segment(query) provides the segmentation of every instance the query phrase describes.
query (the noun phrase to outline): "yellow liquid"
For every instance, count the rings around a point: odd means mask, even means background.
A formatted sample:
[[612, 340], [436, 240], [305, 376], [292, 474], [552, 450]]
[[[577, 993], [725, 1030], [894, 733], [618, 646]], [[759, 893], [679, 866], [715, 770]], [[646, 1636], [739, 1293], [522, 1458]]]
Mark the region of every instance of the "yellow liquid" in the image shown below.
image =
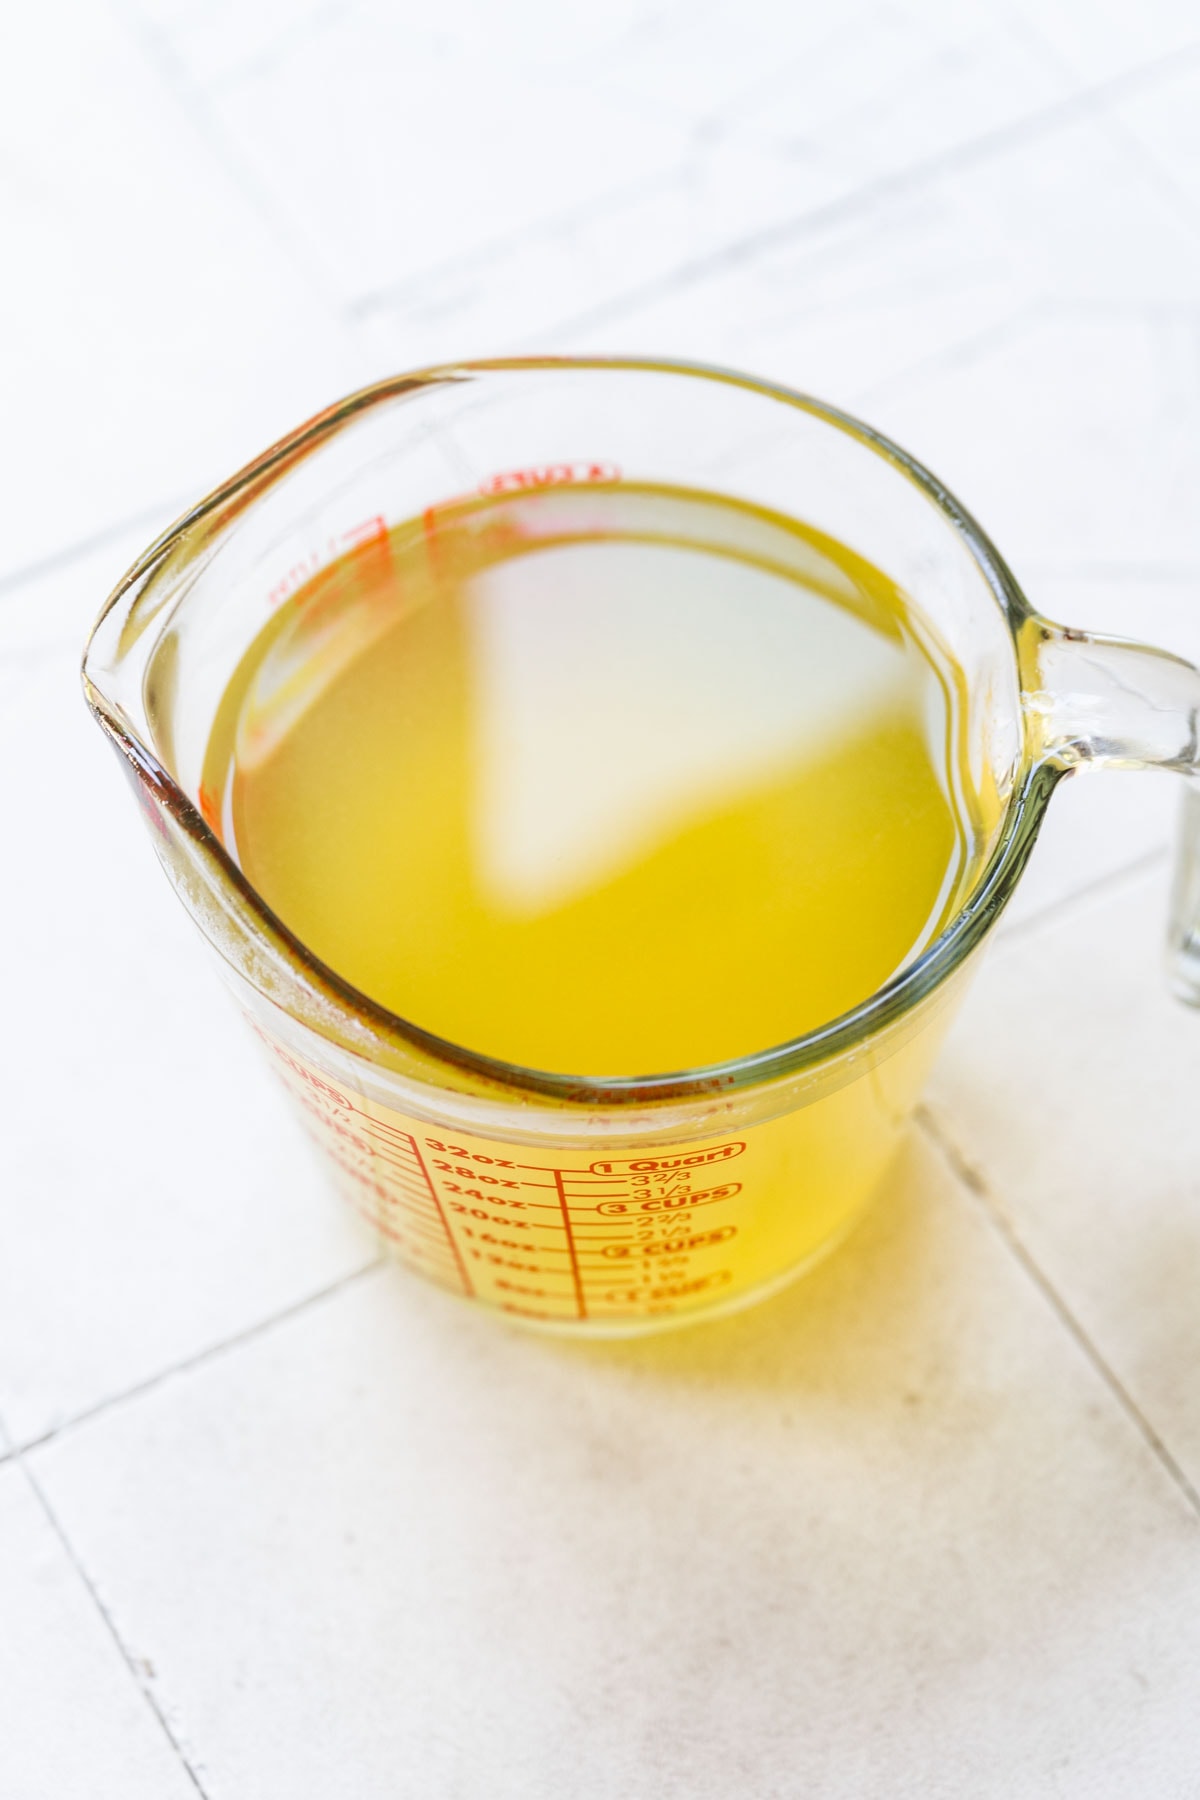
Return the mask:
[[708, 1066], [781, 1044], [843, 1014], [877, 990], [935, 936], [960, 902], [977, 865], [980, 834], [964, 769], [957, 674], [900, 591], [850, 550], [805, 528], [717, 497], [618, 485], [476, 499], [394, 529], [314, 577], [278, 609], [243, 662], [219, 713], [205, 770], [209, 808], [250, 882], [314, 955], [379, 1004], [435, 1035], [518, 1065], [569, 1074], [636, 1076]]
[[[200, 803], [253, 885], [308, 949], [373, 1000], [428, 1031], [499, 1059], [560, 1074], [637, 1076], [701, 1068], [779, 1045], [854, 1008], [925, 947], [967, 895], [997, 817], [969, 785], [961, 676], [902, 593], [852, 551], [802, 526], [716, 496], [619, 485], [573, 486], [454, 503], [372, 538], [281, 599], [226, 690], [210, 739]], [[739, 1301], [786, 1278], [838, 1239], [881, 1179], [947, 1018], [947, 986], [899, 1026], [788, 1090], [743, 1097], [722, 1085], [679, 1142], [647, 1123], [557, 1142], [552, 1107], [520, 1118], [508, 1143], [441, 1125], [436, 1093], [426, 1118], [394, 1110], [331, 1067], [272, 1042], [277, 1062], [349, 1197], [411, 1266], [451, 1290], [547, 1326], [618, 1333]]]

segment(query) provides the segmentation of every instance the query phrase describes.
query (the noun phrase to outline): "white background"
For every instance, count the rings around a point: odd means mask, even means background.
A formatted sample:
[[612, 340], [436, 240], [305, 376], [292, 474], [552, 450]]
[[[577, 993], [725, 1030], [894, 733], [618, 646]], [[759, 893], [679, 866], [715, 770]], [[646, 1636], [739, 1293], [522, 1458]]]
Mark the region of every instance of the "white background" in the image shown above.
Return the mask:
[[1172, 783], [1127, 775], [1068, 784], [883, 1199], [840, 1256], [774, 1303], [707, 1330], [588, 1352], [517, 1335], [394, 1272], [333, 1201], [161, 875], [75, 679], [85, 629], [121, 569], [172, 514], [308, 413], [362, 381], [437, 358], [531, 349], [656, 352], [722, 361], [804, 387], [869, 417], [931, 464], [983, 520], [1045, 612], [1200, 654], [1200, 15], [1193, 0], [614, 0], [604, 6], [472, 0], [52, 0], [9, 10], [0, 31], [0, 732], [4, 758], [4, 1107], [0, 1145], [0, 1779], [3, 1800], [432, 1800], [675, 1800], [1194, 1795], [1200, 1790], [1200, 1021], [1167, 998], [1160, 971]]

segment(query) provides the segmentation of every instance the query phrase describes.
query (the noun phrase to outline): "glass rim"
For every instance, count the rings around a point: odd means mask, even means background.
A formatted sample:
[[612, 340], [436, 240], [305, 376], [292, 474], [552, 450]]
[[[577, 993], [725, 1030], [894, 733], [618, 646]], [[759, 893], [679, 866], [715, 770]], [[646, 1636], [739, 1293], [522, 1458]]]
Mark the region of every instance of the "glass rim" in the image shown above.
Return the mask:
[[[158, 536], [115, 587], [96, 620], [84, 651], [82, 673], [89, 706], [204, 858], [291, 963], [298, 966], [305, 983], [367, 1027], [382, 1047], [412, 1051], [492, 1085], [571, 1103], [609, 1108], [745, 1091], [832, 1061], [901, 1020], [951, 976], [986, 934], [1012, 895], [1032, 849], [1050, 794], [1063, 772], [1024, 753], [994, 848], [963, 904], [923, 951], [858, 1005], [796, 1038], [725, 1061], [684, 1070], [625, 1076], [590, 1076], [538, 1070], [473, 1050], [420, 1027], [371, 999], [308, 949], [249, 882], [214, 831], [148, 745], [110, 705], [88, 667], [96, 635], [113, 610], [176, 549], [195, 526], [239, 497], [251, 499], [287, 468], [371, 407], [458, 379], [494, 374], [588, 371], [671, 375], [731, 385], [815, 417], [880, 456], [918, 488], [963, 542], [1005, 616], [1019, 675], [1016, 635], [1022, 623], [1036, 616], [1004, 560], [978, 522], [931, 471], [884, 434], [831, 404], [780, 384], [715, 365], [664, 358], [583, 356], [475, 359], [431, 366], [364, 386], [305, 422], [215, 488]], [[314, 1019], [304, 1019], [311, 1029], [328, 1036]], [[354, 1053], [370, 1056], [360, 1043]]]

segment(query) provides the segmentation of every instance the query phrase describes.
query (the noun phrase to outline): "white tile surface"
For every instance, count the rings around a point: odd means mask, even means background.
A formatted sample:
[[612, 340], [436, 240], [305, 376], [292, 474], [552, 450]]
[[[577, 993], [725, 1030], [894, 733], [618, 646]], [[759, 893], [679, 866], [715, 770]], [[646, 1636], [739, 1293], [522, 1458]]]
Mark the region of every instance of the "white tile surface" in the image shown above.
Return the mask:
[[1147, 152], [1150, 162], [1165, 189], [1177, 195], [1190, 217], [1200, 222], [1200, 72], [1194, 58], [1180, 62], [1177, 72], [1148, 94], [1133, 94], [1114, 109], [1114, 118], [1136, 144]]
[[579, 1352], [496, 1328], [398, 1275], [374, 1280], [35, 1453], [34, 1466], [130, 1637], [152, 1655], [162, 1696], [203, 1755], [213, 1793], [329, 1796], [351, 1779], [358, 1800], [405, 1795], [723, 1796], [1110, 1796], [1194, 1793], [1200, 1753], [1191, 1729], [1200, 1638], [1200, 1527], [1193, 1512], [976, 1209], [964, 1201], [930, 1151], [915, 1146], [888, 1198], [841, 1257], [781, 1300], [712, 1328], [637, 1345]]
[[[904, 222], [908, 188], [920, 191], [961, 144], [984, 145], [1061, 104], [1073, 85], [1027, 45], [1003, 15], [982, 8], [858, 8], [831, 20], [823, 8], [750, 8], [732, 46], [726, 17], [717, 9], [681, 9], [595, 62], [590, 75], [600, 89], [636, 97], [653, 87], [660, 114], [679, 89], [692, 134], [681, 162], [663, 171], [646, 170], [635, 191], [552, 218], [509, 244], [499, 239], [471, 257], [464, 240], [443, 267], [420, 274], [420, 256], [408, 255], [403, 278], [356, 299], [355, 311], [373, 322], [380, 343], [419, 360], [453, 354], [453, 342], [494, 350], [535, 346], [565, 329], [567, 343], [595, 342], [591, 320], [613, 318], [618, 344], [745, 361], [760, 352], [756, 317], [781, 311], [821, 339], [848, 296], [838, 290], [843, 238], [850, 235], [850, 304], [864, 274], [878, 313], [879, 272], [908, 246], [894, 247], [893, 202]], [[726, 294], [739, 324], [750, 314], [731, 349], [689, 340], [696, 316], [720, 330]], [[787, 269], [786, 245], [795, 238], [800, 259], [814, 246], [801, 280]], [[902, 312], [912, 304], [910, 268], [894, 286]], [[723, 36], [739, 54], [706, 57], [704, 44]], [[853, 252], [863, 234], [876, 240], [857, 271]], [[851, 315], [859, 359], [873, 355]], [[753, 49], [758, 79], [750, 81], [742, 61]], [[865, 378], [861, 359], [849, 374], [852, 392]], [[695, 80], [695, 65], [707, 66], [711, 81]], [[925, 268], [916, 285], [927, 292], [931, 272]], [[833, 253], [833, 283], [824, 267]]]
[[1196, 50], [1198, 21], [1189, 0], [1150, 0], [1133, 8], [1118, 0], [1098, 0], [1083, 6], [1076, 0], [1017, 0], [1017, 8], [1031, 31], [1059, 62], [1094, 80], [1119, 80], [1130, 68], [1161, 59], [1168, 61]]
[[1021, 577], [1027, 564], [1195, 566], [1200, 560], [1200, 532], [1187, 498], [1198, 473], [1194, 413], [1199, 378], [1191, 311], [1200, 299], [1200, 237], [1181, 224], [1172, 200], [1102, 125], [1088, 121], [945, 184], [947, 203], [995, 246], [1022, 301], [1001, 328], [961, 332], [951, 343], [865, 390], [860, 405], [943, 476], [985, 524]]
[[859, 0], [844, 9], [774, 0], [618, 0], [602, 8], [254, 0], [56, 0], [13, 16], [0, 66], [4, 540], [0, 550], [0, 750], [5, 756], [5, 1032], [0, 1060], [0, 1415], [49, 1488], [69, 1553], [11, 1462], [0, 1468], [0, 1794], [15, 1798], [195, 1793], [138, 1682], [184, 1742], [207, 1800], [279, 1796], [719, 1796], [1190, 1796], [1200, 1790], [1196, 1705], [1200, 1420], [1195, 1296], [1197, 1019], [1166, 999], [1158, 969], [1172, 784], [1128, 775], [1067, 784], [938, 1073], [930, 1106], [958, 1173], [917, 1142], [889, 1198], [842, 1257], [766, 1310], [651, 1346], [587, 1353], [511, 1335], [370, 1265], [372, 1247], [331, 1200], [160, 873], [76, 681], [81, 637], [111, 581], [172, 512], [318, 405], [367, 377], [439, 357], [536, 348], [662, 352], [740, 364], [826, 395], [891, 430], [963, 494], [1049, 615], [1199, 654], [1200, 23], [1190, 0]]
[[1138, 312], [1093, 313], [1084, 307], [1033, 309], [1009, 331], [969, 347], [937, 369], [919, 370], [875, 394], [871, 414], [945, 477], [1004, 549], [1019, 578], [1026, 562], [1200, 565], [1200, 525], [1187, 497], [1200, 479], [1200, 446], [1193, 427], [1194, 400], [1200, 384], [1194, 329], [1184, 316], [1162, 319]]
[[1053, 798], [1031, 858], [1018, 889], [996, 929], [1001, 936], [1024, 929], [1030, 922], [1133, 867], [1146, 867], [1156, 859], [1166, 863], [1173, 840], [1179, 802], [1178, 783], [1169, 776], [1107, 772], [1078, 774], [1061, 783]]
[[[247, 41], [231, 54], [232, 34], [217, 12], [183, 11], [142, 0], [139, 13], [239, 161], [324, 266], [328, 281], [348, 299], [377, 295], [445, 266], [450, 283], [466, 252], [501, 252], [524, 233], [571, 234], [597, 211], [623, 207], [630, 213], [629, 253], [591, 269], [590, 296], [622, 291], [681, 260], [781, 220], [1051, 105], [1078, 84], [1001, 12], [985, 6], [857, 6], [832, 19], [823, 6], [761, 3], [741, 8], [735, 30], [724, 6], [628, 6], [570, 15], [536, 3], [496, 10], [469, 3], [447, 9], [434, 26], [408, 11], [361, 4], [283, 14], [261, 0], [239, 11]], [[644, 236], [636, 229], [646, 188], [659, 188], [658, 229]], [[564, 265], [556, 296], [560, 312], [579, 275]]]
[[18, 1468], [0, 1468], [0, 1772], [0, 1793], [21, 1800], [193, 1800], [196, 1790], [95, 1607], [67, 1553]]
[[1003, 130], [1060, 101], [1079, 85], [1072, 70], [1050, 61], [1004, 9], [979, 0], [910, 0], [889, 6], [868, 0], [833, 10], [811, 3], [784, 7], [771, 0], [740, 8], [736, 35], [723, 5], [679, 9], [633, 43], [617, 43], [595, 71], [600, 82], [687, 116], [694, 127], [771, 148], [797, 168], [820, 169], [838, 190], [915, 166], [938, 154]]
[[440, 31], [418, 22], [411, 10], [348, 5], [311, 12], [305, 30], [283, 20], [262, 52], [215, 76], [193, 67], [188, 26], [150, 25], [237, 160], [337, 295], [347, 299], [510, 236], [542, 221], [564, 218], [635, 187], [681, 161], [687, 133], [664, 118], [648, 118], [595, 90], [582, 67], [567, 65], [549, 72], [530, 66], [478, 13], [479, 30]]
[[1195, 1102], [1200, 1059], [1200, 1015], [1177, 1004], [1166, 991], [1162, 963], [1166, 899], [1165, 869], [1159, 868], [997, 945], [940, 1061], [930, 1100], [942, 1129], [983, 1177], [996, 1201], [1161, 1437], [1200, 1488], [1200, 1311], [1196, 1304], [1196, 1273], [1200, 1242], [1200, 1113]]
[[7, 270], [0, 288], [0, 331], [9, 351], [0, 363], [0, 476], [6, 501], [0, 576], [37, 562], [160, 503], [175, 510], [358, 379], [353, 349], [173, 98], [105, 0], [54, 0], [12, 14], [0, 63], [0, 216], [4, 221]]
[[638, 346], [771, 370], [785, 380], [853, 406], [894, 434], [957, 487], [1015, 562], [1124, 559], [1170, 561], [1196, 557], [1194, 510], [1184, 504], [1193, 477], [1195, 362], [1189, 319], [1200, 294], [1200, 243], [1154, 176], [1097, 120], [1084, 120], [887, 195], [868, 190], [734, 261], [714, 264], [695, 279], [563, 328], [557, 345], [623, 351]]

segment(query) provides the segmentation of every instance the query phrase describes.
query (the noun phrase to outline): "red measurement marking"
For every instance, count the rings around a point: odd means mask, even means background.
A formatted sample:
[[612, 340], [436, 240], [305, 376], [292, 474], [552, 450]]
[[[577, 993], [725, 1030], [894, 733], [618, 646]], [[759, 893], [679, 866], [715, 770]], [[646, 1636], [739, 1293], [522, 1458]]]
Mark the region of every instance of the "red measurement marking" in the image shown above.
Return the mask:
[[712, 1287], [727, 1284], [732, 1278], [732, 1271], [727, 1269], [687, 1280], [667, 1283], [659, 1286], [609, 1290], [604, 1297], [610, 1304], [633, 1305], [684, 1298]]
[[[441, 1238], [421, 1240], [405, 1226], [402, 1230], [391, 1225], [374, 1210], [364, 1203], [352, 1199], [351, 1203], [356, 1213], [374, 1229], [391, 1241], [402, 1247], [408, 1255], [414, 1259], [427, 1257], [431, 1252], [434, 1244], [444, 1250], [446, 1245]], [[422, 1262], [422, 1272], [428, 1272], [428, 1262]]]
[[605, 1176], [628, 1173], [647, 1174], [692, 1168], [730, 1159], [743, 1153], [746, 1147], [745, 1142], [730, 1142], [707, 1150], [673, 1156], [593, 1162], [590, 1166], [592, 1173]]
[[425, 508], [421, 518], [426, 539], [432, 543], [437, 537], [439, 513], [479, 495], [490, 497], [505, 494], [514, 494], [561, 486], [608, 484], [619, 482], [622, 477], [619, 466], [609, 461], [583, 460], [543, 464], [521, 469], [500, 472], [484, 479], [473, 492], [451, 496]]
[[621, 480], [621, 471], [616, 464], [604, 461], [575, 461], [541, 465], [498, 473], [481, 482], [478, 491], [485, 495], [525, 491], [561, 485], [612, 483]]
[[348, 546], [358, 546], [386, 538], [387, 534], [387, 526], [383, 515], [376, 514], [343, 532], [340, 539], [341, 543]]
[[603, 1247], [600, 1253], [607, 1258], [617, 1258], [682, 1254], [695, 1249], [706, 1247], [725, 1241], [736, 1234], [737, 1226], [725, 1225], [706, 1232], [663, 1240], [632, 1244], [625, 1240], [614, 1242]]
[[587, 1318], [587, 1309], [576, 1247], [563, 1179], [561, 1172], [555, 1170], [554, 1175], [567, 1245], [570, 1253], [570, 1263], [572, 1279], [575, 1292], [578, 1315], [582, 1320]]
[[413, 1152], [428, 1185], [430, 1195], [436, 1207], [444, 1230], [454, 1256], [467, 1298], [474, 1297], [474, 1288], [456, 1239], [443, 1208], [441, 1200], [421, 1152], [416, 1143], [415, 1138], [409, 1137]]
[[199, 809], [204, 820], [215, 833], [219, 833], [220, 823], [220, 813], [218, 799], [210, 786], [202, 784], [199, 790]]
[[139, 806], [148, 825], [165, 844], [171, 845], [171, 831], [157, 798], [157, 791], [132, 761], [123, 759], [122, 763]]
[[692, 1193], [683, 1192], [647, 1198], [637, 1197], [627, 1200], [601, 1202], [595, 1209], [597, 1213], [607, 1216], [618, 1216], [641, 1212], [653, 1214], [677, 1209], [711, 1204], [736, 1196], [741, 1190], [741, 1183], [730, 1183]]
[[268, 592], [267, 607], [273, 609], [293, 594], [323, 568], [343, 555], [377, 544], [381, 550], [390, 547], [387, 524], [383, 515], [377, 514], [353, 525], [338, 535], [329, 537], [322, 548], [310, 550], [297, 562], [290, 567]]
[[305, 583], [320, 566], [319, 560], [314, 553], [301, 562], [293, 565], [269, 591], [267, 598], [267, 606], [272, 609], [280, 604]]
[[323, 1094], [336, 1105], [352, 1112], [358, 1111], [344, 1094], [330, 1083], [314, 1073], [304, 1062], [293, 1056], [265, 1032], [249, 1014], [245, 1014], [252, 1028], [276, 1058], [288, 1068], [300, 1079], [318, 1092]]

